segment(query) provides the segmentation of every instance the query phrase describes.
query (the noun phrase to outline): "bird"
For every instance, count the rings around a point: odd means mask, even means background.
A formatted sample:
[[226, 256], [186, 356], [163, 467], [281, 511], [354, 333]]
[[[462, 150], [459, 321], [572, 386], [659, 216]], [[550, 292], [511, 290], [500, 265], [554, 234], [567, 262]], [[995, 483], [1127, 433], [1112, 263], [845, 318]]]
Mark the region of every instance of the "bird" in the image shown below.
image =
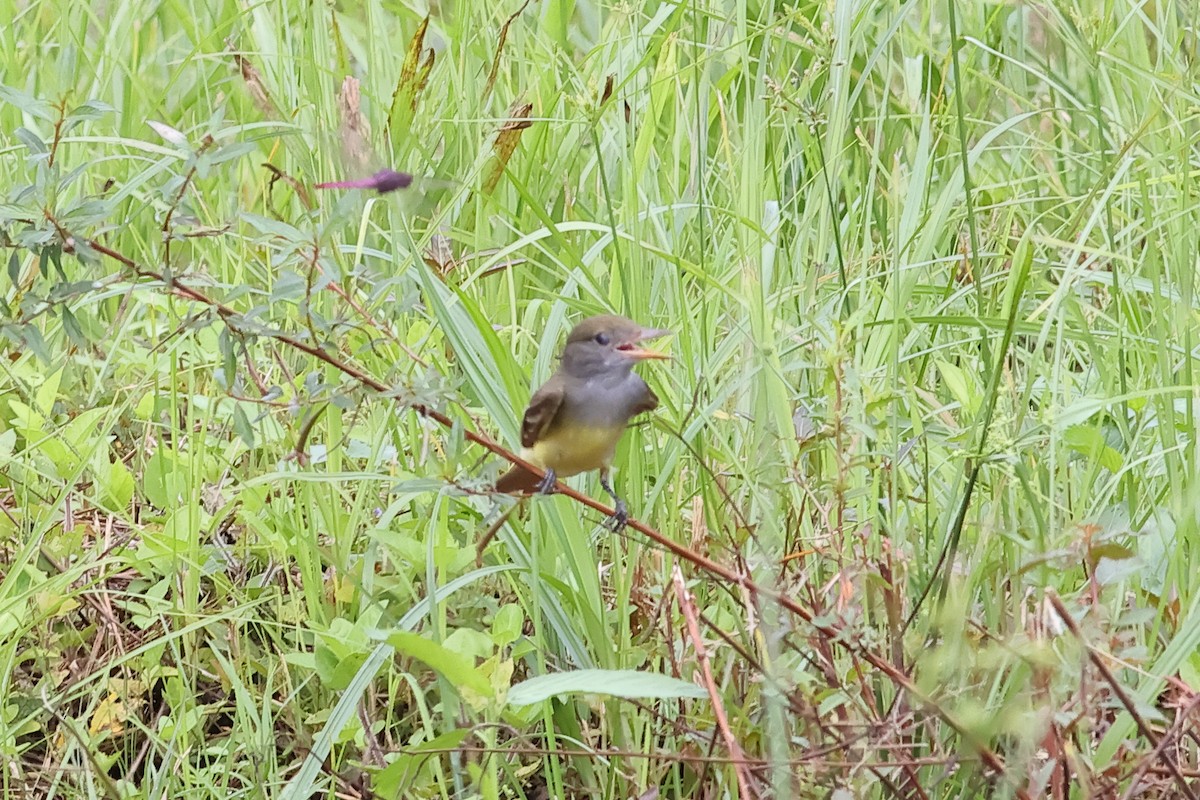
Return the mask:
[[571, 330], [561, 354], [558, 369], [531, 397], [521, 425], [521, 458], [546, 472], [543, 478], [517, 465], [496, 480], [495, 491], [503, 493], [551, 493], [558, 479], [599, 469], [601, 486], [614, 502], [614, 513], [605, 524], [616, 531], [625, 526], [629, 513], [627, 504], [613, 489], [610, 474], [616, 447], [632, 417], [655, 410], [659, 404], [658, 397], [632, 368], [647, 359], [670, 359], [667, 355], [643, 348], [640, 343], [671, 334], [669, 330], [646, 328], [626, 318], [613, 315], [601, 315], [583, 319]]
[[371, 189], [381, 194], [409, 187], [414, 182], [411, 174], [384, 168], [376, 172], [369, 177], [358, 179], [327, 182], [314, 184], [316, 189]]

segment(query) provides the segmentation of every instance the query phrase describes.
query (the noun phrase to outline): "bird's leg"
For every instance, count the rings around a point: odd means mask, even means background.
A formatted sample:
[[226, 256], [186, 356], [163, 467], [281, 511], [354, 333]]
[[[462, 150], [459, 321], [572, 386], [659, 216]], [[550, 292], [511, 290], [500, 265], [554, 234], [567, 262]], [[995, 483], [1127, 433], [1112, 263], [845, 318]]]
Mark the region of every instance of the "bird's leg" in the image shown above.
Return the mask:
[[553, 469], [546, 468], [544, 477], [536, 487], [539, 494], [551, 494], [557, 481], [557, 477]]
[[614, 501], [614, 514], [607, 519], [604, 524], [612, 531], [617, 532], [624, 528], [628, 520], [628, 508], [624, 500], [617, 495], [611, 485], [608, 468], [601, 468], [600, 477], [601, 486]]

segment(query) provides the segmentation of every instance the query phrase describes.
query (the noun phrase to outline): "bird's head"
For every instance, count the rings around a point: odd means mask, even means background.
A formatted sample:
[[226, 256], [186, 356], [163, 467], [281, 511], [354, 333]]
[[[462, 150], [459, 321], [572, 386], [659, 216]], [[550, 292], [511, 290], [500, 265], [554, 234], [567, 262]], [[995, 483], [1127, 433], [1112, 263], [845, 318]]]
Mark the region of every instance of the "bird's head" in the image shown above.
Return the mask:
[[670, 334], [668, 330], [646, 328], [628, 319], [613, 315], [601, 315], [584, 319], [574, 327], [569, 335], [561, 357], [563, 369], [580, 377], [586, 377], [603, 372], [626, 372], [640, 361], [648, 359], [670, 359], [667, 355], [641, 347], [642, 342]]

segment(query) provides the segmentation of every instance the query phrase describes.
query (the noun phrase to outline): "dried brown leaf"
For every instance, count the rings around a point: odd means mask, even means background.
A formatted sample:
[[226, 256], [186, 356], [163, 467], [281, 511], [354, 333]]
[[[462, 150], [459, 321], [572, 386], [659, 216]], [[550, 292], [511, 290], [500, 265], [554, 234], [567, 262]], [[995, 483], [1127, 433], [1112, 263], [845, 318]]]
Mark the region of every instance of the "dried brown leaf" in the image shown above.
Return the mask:
[[615, 76], [611, 74], [606, 77], [606, 79], [604, 88], [599, 101], [599, 106], [603, 106], [612, 96], [614, 88]]
[[416, 82], [415, 89], [411, 103], [411, 107], [415, 112], [416, 100], [420, 93], [425, 89], [435, 61], [435, 51], [431, 48], [426, 51], [424, 60], [416, 77]]
[[426, 15], [411, 38], [402, 67], [399, 83], [400, 86], [413, 86], [415, 82], [415, 77], [421, 54], [424, 47], [424, 39], [428, 29], [429, 17]]
[[442, 275], [446, 275], [457, 267], [458, 263], [454, 256], [450, 239], [442, 234], [435, 234], [431, 239], [424, 253], [424, 259], [425, 263]]
[[494, 155], [488, 166], [483, 183], [483, 191], [490, 194], [495, 188], [519, 142], [523, 131], [533, 123], [528, 119], [532, 111], [532, 104], [516, 100], [508, 111], [508, 117], [500, 128], [493, 146]]
[[519, 16], [528, 6], [531, 0], [525, 0], [518, 10], [508, 17], [501, 27], [493, 60], [485, 85], [483, 93], [484, 100], [490, 96], [497, 78], [502, 54], [507, 38], [510, 27]]
[[370, 167], [372, 150], [370, 143], [370, 125], [361, 110], [360, 82], [352, 76], [347, 76], [344, 80], [338, 96], [338, 104], [343, 148], [348, 162], [347, 166], [354, 171], [366, 171]]
[[106, 698], [100, 702], [95, 711], [89, 724], [89, 732], [94, 736], [102, 732], [117, 735], [123, 733], [128, 716], [123, 700], [114, 693], [110, 692]]
[[246, 87], [254, 103], [264, 115], [271, 117], [279, 117], [278, 109], [266, 88], [262, 75], [252, 63], [251, 61], [234, 48], [232, 40], [227, 40], [227, 44]]
[[435, 60], [435, 52], [431, 49], [425, 50], [424, 43], [429, 23], [429, 17], [425, 16], [410, 40], [392, 99], [391, 107], [389, 111], [389, 125], [396, 127], [398, 114], [404, 107], [411, 113], [415, 110], [420, 93], [426, 84]]

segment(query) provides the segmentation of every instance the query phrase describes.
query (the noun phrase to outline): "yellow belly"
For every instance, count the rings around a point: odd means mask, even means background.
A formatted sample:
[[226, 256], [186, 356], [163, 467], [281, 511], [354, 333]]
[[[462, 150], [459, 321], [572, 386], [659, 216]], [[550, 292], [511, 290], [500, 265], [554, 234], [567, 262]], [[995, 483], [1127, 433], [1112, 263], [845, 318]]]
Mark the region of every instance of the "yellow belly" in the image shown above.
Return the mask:
[[610, 465], [618, 442], [623, 432], [624, 427], [604, 428], [576, 426], [560, 426], [549, 431], [532, 447], [523, 449], [522, 457], [544, 469], [553, 469], [559, 477], [566, 477], [587, 471], [599, 469]]

